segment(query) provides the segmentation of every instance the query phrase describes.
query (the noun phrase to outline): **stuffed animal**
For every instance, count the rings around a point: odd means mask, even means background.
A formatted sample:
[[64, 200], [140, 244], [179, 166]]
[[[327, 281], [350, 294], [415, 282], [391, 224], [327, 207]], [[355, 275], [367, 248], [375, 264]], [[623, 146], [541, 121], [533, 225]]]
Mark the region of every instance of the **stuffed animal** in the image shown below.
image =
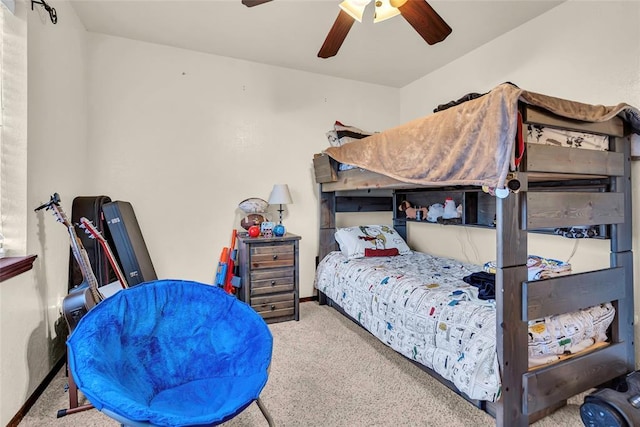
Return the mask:
[[427, 217], [428, 213], [428, 207], [418, 207], [420, 208], [413, 207], [409, 201], [405, 200], [399, 205], [398, 209], [400, 212], [404, 212], [407, 219], [423, 220]]

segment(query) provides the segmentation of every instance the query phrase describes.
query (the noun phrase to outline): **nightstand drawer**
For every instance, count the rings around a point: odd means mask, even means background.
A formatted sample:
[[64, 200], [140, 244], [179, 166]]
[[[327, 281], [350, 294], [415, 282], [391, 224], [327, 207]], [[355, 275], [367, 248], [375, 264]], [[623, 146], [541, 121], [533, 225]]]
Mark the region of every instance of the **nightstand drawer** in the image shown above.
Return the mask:
[[256, 297], [251, 299], [251, 307], [264, 318], [279, 317], [284, 316], [293, 315], [295, 310], [295, 296], [293, 292], [289, 293], [262, 297]]
[[251, 282], [250, 296], [257, 295], [271, 293], [290, 291], [294, 290], [295, 286], [295, 271], [291, 268], [276, 268], [274, 269], [259, 271], [254, 271], [250, 272]]
[[252, 269], [264, 269], [278, 267], [293, 266], [294, 264], [295, 255], [294, 246], [290, 244], [286, 244], [282, 245], [262, 245], [251, 247], [251, 257], [250, 261]]

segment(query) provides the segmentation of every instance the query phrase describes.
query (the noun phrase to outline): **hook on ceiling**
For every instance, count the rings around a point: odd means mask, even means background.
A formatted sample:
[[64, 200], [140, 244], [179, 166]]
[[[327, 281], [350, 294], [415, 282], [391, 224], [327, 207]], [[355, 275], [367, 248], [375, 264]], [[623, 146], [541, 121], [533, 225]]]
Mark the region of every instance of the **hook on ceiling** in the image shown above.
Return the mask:
[[49, 14], [52, 23], [55, 24], [57, 23], [57, 14], [55, 8], [52, 7], [45, 2], [45, 0], [35, 1], [37, 0], [31, 0], [31, 9], [34, 10], [34, 4], [38, 4], [42, 6]]

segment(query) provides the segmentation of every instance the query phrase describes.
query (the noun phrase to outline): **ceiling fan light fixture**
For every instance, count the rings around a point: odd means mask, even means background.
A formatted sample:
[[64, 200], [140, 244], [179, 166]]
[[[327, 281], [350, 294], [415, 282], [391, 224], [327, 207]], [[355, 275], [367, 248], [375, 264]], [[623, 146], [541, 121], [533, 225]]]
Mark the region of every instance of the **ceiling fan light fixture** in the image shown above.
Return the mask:
[[[400, 14], [429, 45], [441, 42], [452, 32], [451, 28], [433, 8], [424, 0], [374, 0], [375, 10], [374, 23], [379, 22]], [[329, 58], [335, 56], [343, 43], [355, 21], [361, 22], [366, 7], [372, 0], [343, 0], [339, 5], [339, 13], [318, 53], [319, 58]], [[251, 0], [242, 0], [246, 3]]]
[[389, 0], [391, 6], [395, 8], [399, 8], [405, 4], [408, 0]]
[[362, 22], [362, 18], [366, 7], [370, 2], [372, 0], [345, 0], [339, 4], [339, 7], [345, 12], [353, 18], [359, 22]]
[[396, 16], [400, 14], [399, 10], [390, 4], [389, 0], [375, 0], [375, 7], [374, 24]]

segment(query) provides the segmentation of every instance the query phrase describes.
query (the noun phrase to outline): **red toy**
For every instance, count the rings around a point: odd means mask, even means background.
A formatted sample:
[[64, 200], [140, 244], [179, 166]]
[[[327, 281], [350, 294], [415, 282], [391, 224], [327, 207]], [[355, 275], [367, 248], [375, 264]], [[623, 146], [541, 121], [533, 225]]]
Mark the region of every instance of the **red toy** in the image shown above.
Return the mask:
[[260, 227], [255, 225], [250, 227], [249, 226], [248, 232], [249, 236], [253, 238], [258, 237], [260, 234]]
[[221, 254], [216, 274], [214, 281], [216, 285], [223, 288], [225, 292], [232, 295], [236, 293], [236, 288], [240, 286], [240, 278], [235, 275], [235, 262], [237, 258], [237, 252], [235, 248], [237, 232], [233, 229], [231, 243], [230, 247], [224, 247]]

